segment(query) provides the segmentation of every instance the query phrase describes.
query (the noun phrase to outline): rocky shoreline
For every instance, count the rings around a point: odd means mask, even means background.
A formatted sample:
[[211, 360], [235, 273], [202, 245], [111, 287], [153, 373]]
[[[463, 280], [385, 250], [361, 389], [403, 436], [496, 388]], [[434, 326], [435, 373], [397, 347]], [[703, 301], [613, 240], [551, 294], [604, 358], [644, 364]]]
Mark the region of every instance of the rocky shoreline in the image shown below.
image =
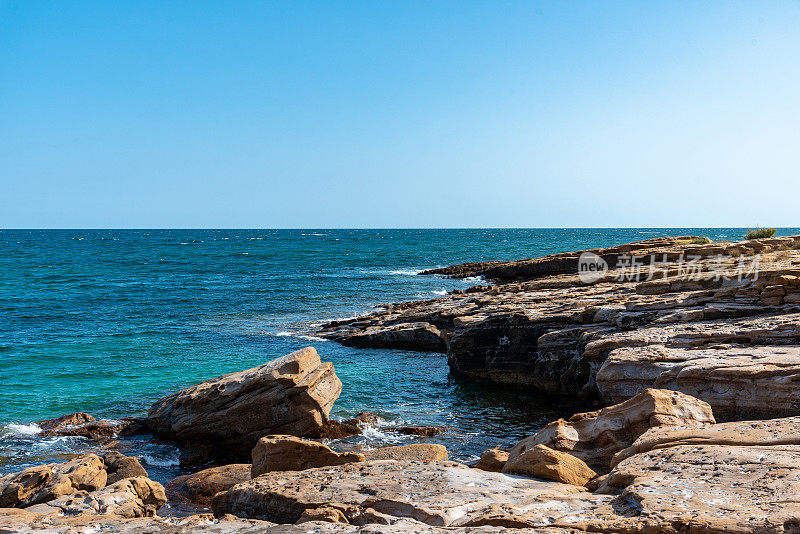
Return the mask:
[[[472, 466], [450, 461], [445, 447], [429, 442], [367, 450], [337, 451], [335, 441], [377, 423], [369, 412], [342, 423], [328, 417], [343, 388], [334, 368], [309, 347], [248, 370], [217, 377], [158, 400], [145, 417], [101, 422], [82, 412], [39, 423], [48, 435], [81, 435], [97, 442], [97, 454], [86, 454], [61, 463], [36, 466], [0, 478], [0, 532], [454, 532], [684, 532], [691, 533], [800, 532], [800, 403], [796, 401], [800, 370], [800, 236], [716, 244], [695, 236], [680, 236], [528, 260], [465, 264], [423, 273], [442, 276], [482, 276], [490, 283], [426, 301], [391, 304], [364, 317], [326, 324], [319, 334], [350, 346], [398, 348], [445, 353], [454, 376], [577, 398], [591, 411], [554, 421], [508, 450], [490, 449]], [[199, 469], [162, 485], [150, 479], [138, 460], [113, 450], [117, 437], [147, 432], [181, 446], [184, 463]], [[189, 517], [164, 517], [165, 505], [196, 507]], [[408, 426], [397, 430], [430, 438], [438, 429]], [[587, 276], [587, 259], [607, 267]]]

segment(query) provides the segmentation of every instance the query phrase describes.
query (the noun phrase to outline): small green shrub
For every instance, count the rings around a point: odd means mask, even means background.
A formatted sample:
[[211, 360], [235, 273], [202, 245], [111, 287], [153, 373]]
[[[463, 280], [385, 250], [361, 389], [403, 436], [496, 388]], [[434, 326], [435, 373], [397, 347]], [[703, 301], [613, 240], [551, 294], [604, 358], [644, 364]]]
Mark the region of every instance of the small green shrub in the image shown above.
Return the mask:
[[748, 233], [744, 236], [744, 239], [749, 240], [756, 239], [769, 238], [774, 236], [777, 230], [774, 228], [760, 228], [758, 227], [754, 229], [748, 229]]

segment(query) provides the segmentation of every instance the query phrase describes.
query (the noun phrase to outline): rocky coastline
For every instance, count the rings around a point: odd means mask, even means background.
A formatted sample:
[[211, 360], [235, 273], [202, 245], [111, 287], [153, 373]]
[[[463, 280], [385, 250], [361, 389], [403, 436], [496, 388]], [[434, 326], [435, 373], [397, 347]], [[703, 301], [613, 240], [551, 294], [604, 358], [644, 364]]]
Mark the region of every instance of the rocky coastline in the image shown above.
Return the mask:
[[[444, 353], [454, 376], [559, 396], [576, 396], [589, 411], [554, 421], [508, 450], [488, 449], [474, 466], [451, 461], [444, 446], [429, 441], [369, 450], [337, 450], [336, 440], [377, 424], [376, 415], [365, 413], [345, 422], [328, 417], [343, 388], [333, 366], [308, 347], [251, 369], [214, 378], [159, 399], [145, 417], [101, 422], [82, 412], [39, 423], [48, 435], [79, 435], [97, 442], [97, 452], [0, 477], [0, 532], [273, 532], [277, 533], [512, 532], [675, 532], [698, 533], [800, 532], [800, 385], [800, 236], [715, 244], [696, 236], [679, 236], [521, 261], [472, 263], [421, 273], [428, 276], [483, 277], [487, 283], [432, 300], [391, 304], [360, 318], [323, 325], [319, 335], [355, 347], [388, 347]], [[198, 469], [163, 485], [150, 479], [139, 461], [113, 449], [118, 437], [146, 432], [180, 445], [184, 463]], [[429, 438], [436, 435], [436, 428], [407, 426], [396, 430]], [[176, 504], [196, 507], [185, 517], [171, 517], [165, 511]], [[582, 271], [588, 261], [605, 267], [599, 271]]]

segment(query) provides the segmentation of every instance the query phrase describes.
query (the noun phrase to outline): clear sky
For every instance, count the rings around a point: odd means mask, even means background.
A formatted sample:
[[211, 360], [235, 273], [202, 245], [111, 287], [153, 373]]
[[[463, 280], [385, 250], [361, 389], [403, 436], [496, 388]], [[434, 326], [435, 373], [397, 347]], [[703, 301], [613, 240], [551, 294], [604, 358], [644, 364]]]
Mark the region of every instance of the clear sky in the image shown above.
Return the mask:
[[799, 1], [542, 2], [398, 1], [46, 2], [0, 0], [0, 228], [306, 227], [551, 227], [800, 225], [800, 7]]

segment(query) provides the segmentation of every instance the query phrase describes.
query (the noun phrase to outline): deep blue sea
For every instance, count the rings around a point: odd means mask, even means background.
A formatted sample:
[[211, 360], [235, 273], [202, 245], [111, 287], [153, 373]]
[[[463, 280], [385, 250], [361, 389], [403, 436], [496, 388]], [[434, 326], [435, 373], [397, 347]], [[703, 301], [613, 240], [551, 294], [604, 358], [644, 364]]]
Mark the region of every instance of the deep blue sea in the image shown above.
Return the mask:
[[[476, 280], [454, 280], [416, 275], [422, 269], [470, 261], [529, 258], [562, 251], [610, 245], [664, 235], [693, 234], [719, 239], [741, 239], [744, 229], [682, 229], [311, 230], [0, 230], [0, 474], [66, 456], [90, 445], [79, 438], [38, 438], [32, 422], [80, 410], [105, 418], [144, 414], [153, 401], [180, 388], [228, 372], [249, 368], [305, 346], [314, 345], [324, 360], [333, 362], [344, 389], [331, 414], [340, 419], [366, 409], [384, 414], [388, 420], [452, 428], [431, 441], [445, 443], [454, 459], [471, 460], [488, 447], [513, 444], [555, 417], [572, 413], [573, 407], [563, 401], [538, 397], [532, 392], [476, 385], [449, 377], [445, 355], [388, 350], [353, 349], [312, 337], [317, 323], [364, 313], [384, 302], [430, 298], [480, 282]], [[129, 443], [129, 454], [138, 455], [155, 478], [164, 480], [178, 473], [173, 447], [145, 440]], [[358, 439], [370, 446], [416, 439], [377, 431]], [[800, 229], [781, 229], [779, 235], [800, 234]]]

